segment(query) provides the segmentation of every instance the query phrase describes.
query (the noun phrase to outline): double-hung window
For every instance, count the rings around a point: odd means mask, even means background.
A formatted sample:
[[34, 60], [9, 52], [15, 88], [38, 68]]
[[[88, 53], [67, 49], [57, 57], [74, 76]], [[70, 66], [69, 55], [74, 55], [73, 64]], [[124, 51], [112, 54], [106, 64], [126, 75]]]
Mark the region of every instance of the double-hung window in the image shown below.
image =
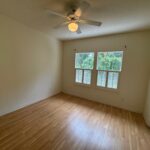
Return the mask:
[[94, 53], [92, 52], [88, 52], [78, 53], [79, 52], [75, 53], [75, 82], [78, 83], [89, 85], [91, 84], [92, 71], [94, 67]]
[[123, 51], [113, 51], [111, 52], [98, 52], [97, 55], [97, 63], [96, 67], [97, 71], [97, 86], [105, 88], [117, 89], [118, 87], [119, 76], [122, 68]]

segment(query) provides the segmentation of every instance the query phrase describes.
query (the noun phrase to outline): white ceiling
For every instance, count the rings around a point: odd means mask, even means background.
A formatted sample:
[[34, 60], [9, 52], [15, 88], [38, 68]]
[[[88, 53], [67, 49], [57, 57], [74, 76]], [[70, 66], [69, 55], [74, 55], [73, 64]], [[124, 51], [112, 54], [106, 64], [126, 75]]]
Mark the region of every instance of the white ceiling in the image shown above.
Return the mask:
[[48, 8], [47, 7], [55, 11], [65, 14], [64, 7], [65, 3], [70, 0], [0, 0], [0, 13], [2, 13], [33, 28], [34, 28], [63, 40], [80, 38], [87, 37], [97, 36], [109, 34], [119, 33], [132, 31], [137, 30], [142, 30], [150, 28], [150, 0], [86, 0], [92, 5], [89, 9], [84, 12], [83, 17], [89, 19], [100, 21], [103, 23], [101, 27], [95, 27], [88, 25], [81, 25], [82, 34], [73, 33], [68, 31], [67, 27], [63, 27], [56, 30], [52, 27], [64, 21], [63, 18], [57, 17], [53, 15], [48, 15], [44, 8]]

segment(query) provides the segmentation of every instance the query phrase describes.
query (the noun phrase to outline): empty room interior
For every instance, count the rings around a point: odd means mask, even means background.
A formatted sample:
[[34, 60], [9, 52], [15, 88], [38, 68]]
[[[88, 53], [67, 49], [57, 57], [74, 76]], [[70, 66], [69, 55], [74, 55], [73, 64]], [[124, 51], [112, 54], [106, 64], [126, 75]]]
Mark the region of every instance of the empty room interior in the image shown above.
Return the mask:
[[45, 0], [0, 0], [0, 150], [150, 150], [150, 0]]

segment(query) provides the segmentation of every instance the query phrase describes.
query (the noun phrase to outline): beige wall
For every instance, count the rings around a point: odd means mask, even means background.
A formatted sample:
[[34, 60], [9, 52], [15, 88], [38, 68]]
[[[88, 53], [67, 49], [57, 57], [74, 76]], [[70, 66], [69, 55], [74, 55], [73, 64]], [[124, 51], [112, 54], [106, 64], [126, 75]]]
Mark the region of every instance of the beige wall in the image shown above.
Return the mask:
[[145, 105], [144, 117], [147, 124], [148, 125], [150, 126], [150, 79], [149, 81], [148, 88], [147, 92], [148, 90], [147, 95], [147, 99]]
[[[148, 79], [148, 72], [149, 70], [148, 65], [149, 61], [148, 52], [150, 49], [149, 43], [150, 35], [150, 31], [140, 32], [93, 38], [63, 42], [63, 68], [61, 68], [62, 60], [61, 47], [61, 42], [40, 32], [27, 27], [5, 16], [0, 15], [0, 115], [10, 112], [53, 95], [61, 91], [61, 69], [63, 70], [63, 90], [64, 92], [79, 96], [111, 105], [119, 107], [138, 112], [142, 112], [146, 95]], [[76, 85], [74, 83], [74, 49], [81, 51], [102, 49], [105, 50], [113, 49], [115, 50], [123, 48], [126, 43], [127, 49], [124, 54], [124, 58], [123, 71], [120, 80], [119, 92], [111, 92], [99, 89], [96, 88], [94, 84], [90, 88]]]
[[149, 51], [149, 80], [148, 84], [147, 97], [145, 104], [144, 113], [144, 117], [146, 122], [149, 127], [150, 125], [150, 48]]
[[[146, 97], [147, 86], [148, 80], [148, 62], [150, 61], [148, 56], [148, 52], [150, 49], [149, 38], [150, 40], [150, 31], [146, 31], [144, 32], [139, 32], [123, 34], [109, 36], [93, 38], [78, 40], [67, 41], [63, 43], [63, 91], [70, 94], [101, 102], [107, 104], [115, 106], [133, 111], [142, 113]], [[91, 88], [77, 85], [74, 84], [74, 49], [77, 49], [77, 51], [101, 50], [118, 50], [123, 49], [125, 44], [127, 45], [127, 50], [125, 50], [124, 55], [123, 70], [120, 78], [119, 91], [117, 92], [111, 92], [106, 90], [102, 90], [95, 87], [95, 84], [91, 85]]]
[[5, 16], [0, 15], [0, 115], [13, 111], [22, 107], [38, 101], [44, 99], [61, 91], [61, 66], [62, 62], [61, 55], [61, 43], [54, 39], [47, 36], [40, 32], [27, 27]]

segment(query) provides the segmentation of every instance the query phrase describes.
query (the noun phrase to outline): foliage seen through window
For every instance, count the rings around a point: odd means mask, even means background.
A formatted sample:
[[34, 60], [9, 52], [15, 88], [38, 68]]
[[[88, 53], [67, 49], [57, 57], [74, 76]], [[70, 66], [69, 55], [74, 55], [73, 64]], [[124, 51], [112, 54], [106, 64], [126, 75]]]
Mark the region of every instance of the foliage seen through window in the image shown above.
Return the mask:
[[76, 53], [75, 60], [75, 68], [84, 69], [93, 69], [94, 63], [94, 53], [92, 52], [88, 52], [90, 53]]

